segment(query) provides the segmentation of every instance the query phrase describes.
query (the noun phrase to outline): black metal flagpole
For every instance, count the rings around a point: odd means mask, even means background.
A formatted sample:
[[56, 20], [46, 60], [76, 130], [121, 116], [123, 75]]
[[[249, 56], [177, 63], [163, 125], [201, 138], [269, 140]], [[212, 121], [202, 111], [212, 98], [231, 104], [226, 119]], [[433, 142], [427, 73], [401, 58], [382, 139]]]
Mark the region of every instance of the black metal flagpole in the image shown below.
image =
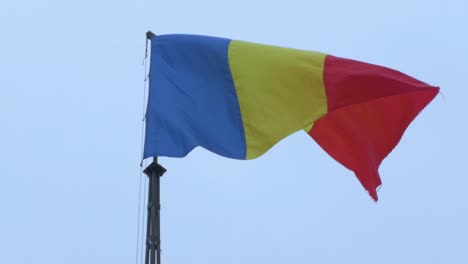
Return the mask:
[[154, 157], [153, 161], [148, 167], [144, 169], [144, 173], [149, 177], [149, 183], [147, 213], [146, 248], [145, 264], [161, 264], [161, 260], [160, 256], [161, 250], [160, 223], [160, 178], [167, 170], [157, 162], [157, 157]]
[[[157, 162], [157, 157], [154, 157], [153, 162], [149, 166], [144, 169], [144, 173], [148, 176], [149, 181], [148, 188], [147, 220], [146, 241], [146, 247], [145, 264], [161, 264], [161, 247], [160, 224], [160, 178], [167, 170]], [[150, 31], [146, 32], [147, 42], [147, 52], [148, 48], [148, 43], [155, 34]]]

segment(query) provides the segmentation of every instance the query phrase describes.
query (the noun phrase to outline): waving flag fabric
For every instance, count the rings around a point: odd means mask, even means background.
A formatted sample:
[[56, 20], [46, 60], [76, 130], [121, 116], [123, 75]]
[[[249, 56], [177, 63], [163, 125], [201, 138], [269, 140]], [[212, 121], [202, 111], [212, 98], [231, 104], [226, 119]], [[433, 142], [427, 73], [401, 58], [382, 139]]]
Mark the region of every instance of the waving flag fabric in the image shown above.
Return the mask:
[[214, 37], [191, 35], [163, 35], [151, 37], [151, 48], [150, 88], [146, 116], [146, 131], [144, 151], [144, 158], [155, 156], [184, 157], [195, 147], [200, 146], [222, 156], [238, 159], [253, 159], [259, 157], [282, 139], [295, 132], [304, 130], [331, 156], [346, 167], [354, 172], [373, 199], [377, 200], [376, 188], [381, 184], [378, 168], [384, 158], [389, 154], [399, 141], [407, 127], [418, 114], [437, 94], [439, 89], [397, 71], [379, 66], [311, 51], [306, 51]]

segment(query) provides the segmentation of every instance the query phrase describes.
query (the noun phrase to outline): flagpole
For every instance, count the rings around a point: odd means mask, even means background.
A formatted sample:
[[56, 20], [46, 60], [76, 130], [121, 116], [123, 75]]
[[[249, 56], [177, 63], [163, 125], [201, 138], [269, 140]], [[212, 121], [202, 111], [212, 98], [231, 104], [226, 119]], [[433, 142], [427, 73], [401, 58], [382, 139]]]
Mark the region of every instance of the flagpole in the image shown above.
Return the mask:
[[[167, 170], [159, 164], [156, 157], [153, 157], [153, 162], [142, 171], [148, 176], [149, 182], [148, 187], [147, 219], [146, 242], [145, 264], [161, 264], [161, 247], [160, 224], [160, 179]], [[148, 43], [155, 34], [149, 31], [145, 34], [147, 39], [145, 57], [146, 58], [148, 54]]]
[[146, 244], [146, 249], [145, 264], [161, 264], [161, 259], [160, 255], [161, 251], [160, 222], [160, 178], [167, 170], [157, 162], [157, 157], [154, 157], [153, 161], [148, 167], [144, 169], [144, 173], [148, 176], [149, 180], [148, 200], [147, 211], [147, 221]]

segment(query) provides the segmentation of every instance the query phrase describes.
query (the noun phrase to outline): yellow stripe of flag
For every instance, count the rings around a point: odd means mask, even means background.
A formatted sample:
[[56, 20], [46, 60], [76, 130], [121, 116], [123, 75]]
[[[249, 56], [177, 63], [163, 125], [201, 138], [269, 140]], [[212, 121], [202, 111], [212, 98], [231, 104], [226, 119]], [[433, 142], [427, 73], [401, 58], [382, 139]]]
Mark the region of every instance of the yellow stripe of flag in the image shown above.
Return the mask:
[[322, 53], [271, 46], [239, 41], [231, 41], [228, 54], [230, 67], [237, 94], [244, 126], [247, 150], [246, 159], [254, 159], [261, 155], [282, 139], [295, 132], [311, 126], [313, 122], [327, 113], [327, 99], [323, 79], [324, 62], [326, 55]]

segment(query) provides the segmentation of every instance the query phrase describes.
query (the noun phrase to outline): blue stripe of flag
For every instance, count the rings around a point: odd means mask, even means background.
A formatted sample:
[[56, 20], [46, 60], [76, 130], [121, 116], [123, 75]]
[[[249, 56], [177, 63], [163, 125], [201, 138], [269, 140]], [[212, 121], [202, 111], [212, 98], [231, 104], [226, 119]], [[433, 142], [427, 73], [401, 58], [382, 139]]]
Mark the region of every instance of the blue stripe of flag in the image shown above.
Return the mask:
[[200, 146], [222, 156], [239, 159], [246, 159], [246, 146], [243, 125], [236, 92], [229, 67], [228, 58], [229, 39], [189, 35], [164, 35], [153, 37], [151, 43], [151, 64], [149, 76], [150, 80], [149, 95], [146, 116], [146, 130], [144, 150], [144, 158], [155, 156], [184, 157], [196, 146]]

